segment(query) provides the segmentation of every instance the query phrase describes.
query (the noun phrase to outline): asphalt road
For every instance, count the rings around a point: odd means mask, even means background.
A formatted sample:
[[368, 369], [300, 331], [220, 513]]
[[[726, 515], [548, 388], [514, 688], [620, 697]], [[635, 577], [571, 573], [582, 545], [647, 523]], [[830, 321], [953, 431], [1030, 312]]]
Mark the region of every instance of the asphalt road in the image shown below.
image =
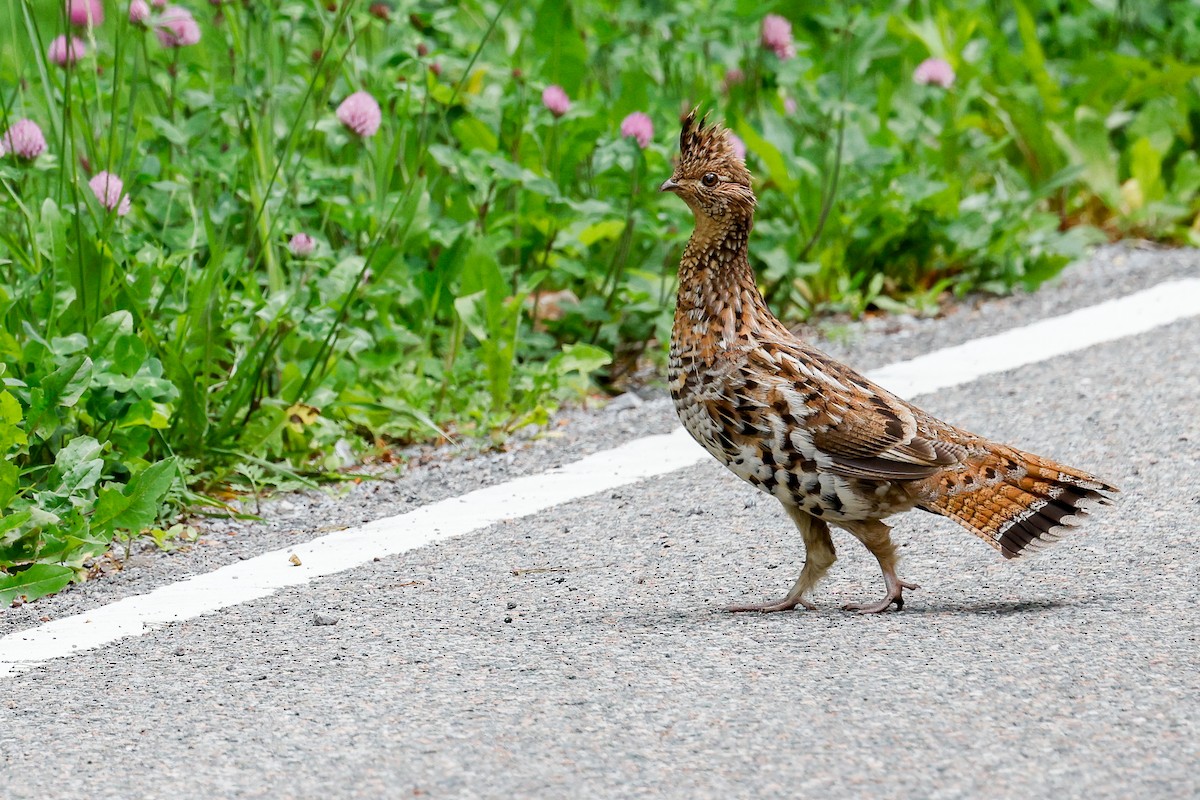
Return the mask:
[[[1118, 503], [1081, 532], [1039, 558], [1009, 563], [950, 522], [918, 513], [901, 518], [902, 576], [919, 583], [902, 612], [866, 617], [838, 611], [843, 602], [874, 598], [882, 588], [873, 559], [847, 535], [834, 534], [841, 558], [815, 596], [820, 611], [736, 616], [719, 610], [727, 603], [776, 596], [788, 589], [801, 559], [800, 542], [776, 503], [709, 463], [395, 557], [0, 680], [0, 795], [7, 797], [836, 797], [1186, 797], [1200, 795], [1200, 649], [1198, 645], [1200, 461], [1200, 317], [920, 398], [921, 406], [955, 423], [1095, 472], [1123, 488]], [[90, 601], [86, 592], [31, 604], [20, 612], [52, 617]], [[672, 426], [666, 403], [647, 403], [635, 431]], [[614, 445], [633, 433], [612, 422], [600, 426]], [[143, 583], [174, 579], [166, 569], [143, 571]]]

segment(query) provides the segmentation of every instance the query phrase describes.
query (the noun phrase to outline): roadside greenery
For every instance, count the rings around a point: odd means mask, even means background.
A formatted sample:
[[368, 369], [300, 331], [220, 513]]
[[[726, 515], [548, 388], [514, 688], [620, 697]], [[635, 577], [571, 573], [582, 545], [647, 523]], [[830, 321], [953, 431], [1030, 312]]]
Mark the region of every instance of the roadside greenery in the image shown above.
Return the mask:
[[745, 146], [761, 202], [752, 255], [771, 304], [791, 321], [828, 311], [934, 310], [945, 293], [1037, 286], [1101, 238], [1133, 235], [1198, 244], [1200, 168], [1193, 131], [1200, 108], [1200, 16], [1188, 0], [1017, 2], [774, 3], [769, 10], [746, 0], [546, 2], [195, 2], [189, 7], [138, 0], [2, 1], [0, 71], [0, 320], [0, 603], [58, 590], [118, 541], [147, 533], [171, 541], [162, 509], [212, 501], [216, 487], [297, 486], [416, 439], [501, 436], [600, 384], [620, 385], [635, 363], [660, 363], [671, 320], [675, 264], [689, 228], [685, 210], [655, 190], [670, 171], [679, 114], [697, 104], [723, 118]]

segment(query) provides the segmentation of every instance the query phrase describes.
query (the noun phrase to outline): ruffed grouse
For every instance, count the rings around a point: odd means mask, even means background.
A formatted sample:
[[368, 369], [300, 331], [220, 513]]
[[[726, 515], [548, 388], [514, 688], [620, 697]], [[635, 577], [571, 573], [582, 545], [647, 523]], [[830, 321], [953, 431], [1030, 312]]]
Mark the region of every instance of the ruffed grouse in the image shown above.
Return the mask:
[[829, 523], [851, 532], [878, 559], [887, 592], [879, 602], [846, 606], [869, 614], [903, 606], [903, 588], [918, 588], [896, 576], [896, 550], [883, 517], [917, 508], [950, 517], [1012, 559], [1043, 548], [1086, 515], [1088, 506], [1111, 502], [1103, 493], [1117, 490], [1087, 473], [990, 441], [937, 420], [792, 335], [770, 311], [758, 289], [746, 255], [756, 202], [746, 164], [734, 155], [723, 127], [696, 121], [694, 110], [682, 123], [679, 166], [661, 188], [681, 197], [695, 214], [695, 228], [682, 257], [669, 363], [669, 383], [677, 411], [689, 434], [735, 474], [780, 500], [802, 535], [807, 557], [796, 583], [782, 600], [730, 608], [734, 611], [784, 611], [800, 605], [812, 609], [808, 594], [836, 559]]

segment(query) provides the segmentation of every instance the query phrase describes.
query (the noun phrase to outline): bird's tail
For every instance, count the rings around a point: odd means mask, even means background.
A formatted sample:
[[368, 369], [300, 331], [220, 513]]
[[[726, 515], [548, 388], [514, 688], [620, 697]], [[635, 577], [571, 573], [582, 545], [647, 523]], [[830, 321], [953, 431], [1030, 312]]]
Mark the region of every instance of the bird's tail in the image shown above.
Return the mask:
[[1104, 492], [1117, 492], [1116, 488], [1089, 474], [1004, 445], [994, 445], [984, 457], [970, 462], [965, 471], [943, 474], [933, 495], [921, 503], [920, 507], [953, 519], [1001, 551], [1006, 558], [1012, 559], [1039, 551], [1082, 522], [1095, 507], [1113, 502]]

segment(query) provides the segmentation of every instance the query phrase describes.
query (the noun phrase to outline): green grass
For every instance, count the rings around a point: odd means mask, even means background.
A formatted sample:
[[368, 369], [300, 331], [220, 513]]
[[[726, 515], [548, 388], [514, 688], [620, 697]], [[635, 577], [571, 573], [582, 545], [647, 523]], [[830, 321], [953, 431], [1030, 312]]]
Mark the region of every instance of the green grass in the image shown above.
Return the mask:
[[[1036, 286], [1098, 239], [1131, 235], [1196, 244], [1199, 176], [1195, 139], [1200, 22], [1185, 0], [1130, 2], [777, 3], [771, 9], [793, 22], [797, 57], [782, 60], [758, 42], [763, 10], [750, 2], [436, 3], [194, 2], [201, 42], [173, 50], [127, 20], [127, 5], [105, 1], [106, 21], [83, 37], [89, 54], [68, 71], [46, 61], [47, 46], [69, 26], [54, 2], [0, 0], [0, 29], [11, 46], [0, 57], [0, 124], [34, 119], [49, 143], [40, 157], [0, 159], [0, 600], [50, 591], [84, 575], [87, 561], [138, 534], [169, 540], [162, 510], [206, 501], [220, 485], [250, 490], [309, 483], [401, 442], [504, 434], [617, 377], [640, 357], [660, 361], [671, 321], [675, 264], [690, 225], [686, 210], [655, 188], [669, 174], [679, 113], [695, 105], [714, 110], [746, 142], [761, 204], [752, 251], [765, 292], [778, 312], [794, 320], [825, 312], [935, 308], [944, 293]], [[342, 98], [363, 89], [384, 108], [380, 131], [366, 140], [345, 129], [334, 113]], [[132, 210], [121, 217], [99, 204], [87, 183], [101, 169], [122, 177]], [[932, 56], [947, 59], [958, 75], [950, 89], [913, 83], [915, 65]], [[657, 133], [645, 150], [618, 133], [624, 116], [649, 113]], [[541, 105], [542, 89], [561, 84], [573, 106], [559, 119]], [[317, 242], [311, 256], [292, 256], [287, 241], [301, 231]]]

